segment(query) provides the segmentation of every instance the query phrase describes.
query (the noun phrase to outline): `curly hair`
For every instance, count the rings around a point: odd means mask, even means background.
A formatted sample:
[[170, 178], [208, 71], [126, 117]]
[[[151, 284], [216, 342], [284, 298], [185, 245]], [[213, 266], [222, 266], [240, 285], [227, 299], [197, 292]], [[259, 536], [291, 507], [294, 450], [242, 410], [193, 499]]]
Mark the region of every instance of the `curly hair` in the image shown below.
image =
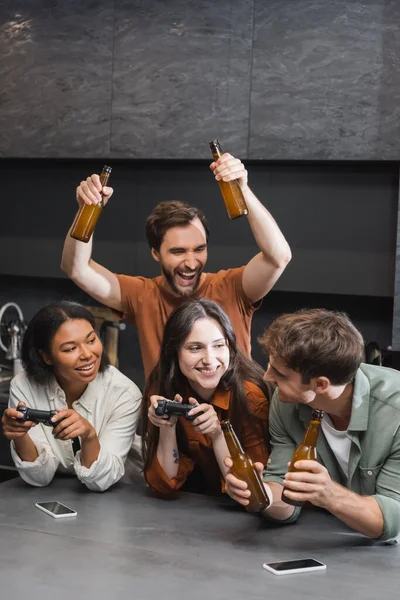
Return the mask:
[[[94, 329], [95, 327], [95, 320], [92, 314], [87, 308], [76, 302], [64, 301], [60, 301], [46, 306], [40, 309], [33, 317], [28, 326], [23, 338], [21, 351], [22, 363], [27, 374], [30, 379], [39, 384], [45, 384], [49, 382], [53, 375], [53, 366], [45, 363], [41, 356], [40, 351], [49, 354], [52, 341], [56, 333], [62, 324], [67, 321], [73, 319], [80, 319], [88, 321]], [[103, 349], [99, 370], [99, 372], [103, 372], [110, 364], [107, 355]]]

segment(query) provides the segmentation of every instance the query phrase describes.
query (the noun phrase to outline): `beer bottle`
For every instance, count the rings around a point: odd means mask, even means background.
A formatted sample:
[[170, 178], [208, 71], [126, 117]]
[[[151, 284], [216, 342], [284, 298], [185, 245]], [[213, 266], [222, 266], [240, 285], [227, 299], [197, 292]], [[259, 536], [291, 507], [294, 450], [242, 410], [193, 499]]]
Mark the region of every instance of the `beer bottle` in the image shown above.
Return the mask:
[[[70, 232], [71, 237], [80, 241], [87, 243], [90, 239], [94, 230], [103, 207], [103, 202], [102, 200], [97, 204], [91, 204], [89, 205], [85, 204], [81, 206], [76, 216]], [[102, 187], [106, 186], [111, 172], [111, 167], [105, 165], [100, 176], [100, 182]]]
[[235, 433], [229, 420], [221, 421], [221, 428], [224, 434], [233, 465], [232, 470], [233, 474], [239, 479], [246, 482], [251, 495], [246, 510], [250, 512], [258, 512], [268, 507], [270, 503], [263, 482], [254, 465], [250, 457], [244, 451]]
[[[225, 204], [229, 216], [232, 220], [244, 215], [248, 215], [248, 209], [241, 189], [237, 180], [227, 182], [222, 180], [218, 181], [218, 182]], [[210, 146], [214, 160], [216, 161], [223, 154], [218, 140], [215, 139], [210, 142]]]
[[[299, 470], [294, 467], [295, 462], [301, 460], [313, 460], [317, 461], [317, 455], [316, 446], [321, 426], [321, 422], [323, 415], [323, 411], [316, 409], [312, 411], [311, 419], [303, 440], [297, 447], [293, 454], [288, 472], [298, 472]], [[301, 506], [305, 503], [301, 501], [295, 501], [285, 496], [285, 488], [282, 493], [282, 499], [284, 502], [293, 506]]]

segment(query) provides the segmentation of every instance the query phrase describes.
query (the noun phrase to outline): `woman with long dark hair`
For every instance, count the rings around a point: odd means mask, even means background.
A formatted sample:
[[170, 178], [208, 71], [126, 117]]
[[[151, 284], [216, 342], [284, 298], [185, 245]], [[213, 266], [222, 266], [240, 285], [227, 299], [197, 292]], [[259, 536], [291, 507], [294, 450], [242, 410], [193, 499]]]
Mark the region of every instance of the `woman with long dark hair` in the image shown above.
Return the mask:
[[[223, 461], [229, 454], [220, 425], [221, 420], [229, 418], [244, 448], [254, 461], [266, 464], [268, 455], [267, 429], [269, 400], [273, 388], [263, 381], [263, 371], [258, 365], [247, 358], [237, 349], [234, 331], [227, 315], [215, 302], [203, 298], [189, 300], [176, 309], [169, 317], [164, 332], [159, 362], [151, 373], [144, 392], [141, 419], [144, 468], [145, 477], [150, 487], [166, 497], [179, 489], [216, 495], [224, 491], [224, 477], [227, 471]], [[193, 408], [189, 414], [196, 417], [193, 421], [175, 415], [168, 418], [157, 416], [155, 410], [161, 398], [192, 404]]]
[[[124, 475], [124, 464], [134, 438], [140, 411], [141, 393], [137, 386], [109, 363], [100, 340], [95, 332], [94, 317], [90, 311], [78, 303], [63, 301], [42, 308], [32, 319], [24, 335], [22, 346], [22, 360], [24, 368], [11, 382], [9, 407], [5, 412], [2, 420], [4, 436], [11, 441], [11, 454], [21, 477], [31, 485], [44, 486], [50, 483], [57, 471], [74, 474], [91, 490], [104, 491]], [[30, 420], [23, 422], [17, 420], [24, 415], [17, 409], [23, 406], [46, 411], [58, 411], [51, 419], [52, 426], [37, 424]]]

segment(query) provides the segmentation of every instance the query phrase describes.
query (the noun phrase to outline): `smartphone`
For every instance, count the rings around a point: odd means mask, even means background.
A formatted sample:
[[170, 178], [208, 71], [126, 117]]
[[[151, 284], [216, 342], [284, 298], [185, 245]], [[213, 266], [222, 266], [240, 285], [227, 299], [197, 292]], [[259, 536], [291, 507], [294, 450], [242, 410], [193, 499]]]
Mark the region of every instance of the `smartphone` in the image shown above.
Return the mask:
[[269, 563], [264, 563], [263, 568], [277, 575], [283, 575], [295, 573], [299, 573], [326, 570], [326, 565], [319, 561], [312, 558], [307, 558], [303, 559], [299, 559], [279, 562]]
[[35, 506], [39, 509], [55, 518], [61, 518], [77, 516], [77, 512], [73, 510], [59, 502], [55, 501], [53, 502], [44, 502], [36, 503]]

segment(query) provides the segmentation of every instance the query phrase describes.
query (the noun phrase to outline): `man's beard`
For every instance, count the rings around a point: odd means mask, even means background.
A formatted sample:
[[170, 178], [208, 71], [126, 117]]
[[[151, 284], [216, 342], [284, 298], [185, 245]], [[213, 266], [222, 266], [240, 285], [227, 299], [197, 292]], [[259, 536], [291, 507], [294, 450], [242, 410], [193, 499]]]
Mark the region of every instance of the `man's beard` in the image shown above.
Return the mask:
[[191, 286], [184, 290], [179, 289], [175, 284], [175, 276], [165, 269], [161, 263], [161, 270], [165, 278], [173, 291], [178, 295], [182, 297], [188, 297], [192, 296], [197, 289], [199, 285], [202, 269], [196, 270], [196, 275], [193, 283]]

